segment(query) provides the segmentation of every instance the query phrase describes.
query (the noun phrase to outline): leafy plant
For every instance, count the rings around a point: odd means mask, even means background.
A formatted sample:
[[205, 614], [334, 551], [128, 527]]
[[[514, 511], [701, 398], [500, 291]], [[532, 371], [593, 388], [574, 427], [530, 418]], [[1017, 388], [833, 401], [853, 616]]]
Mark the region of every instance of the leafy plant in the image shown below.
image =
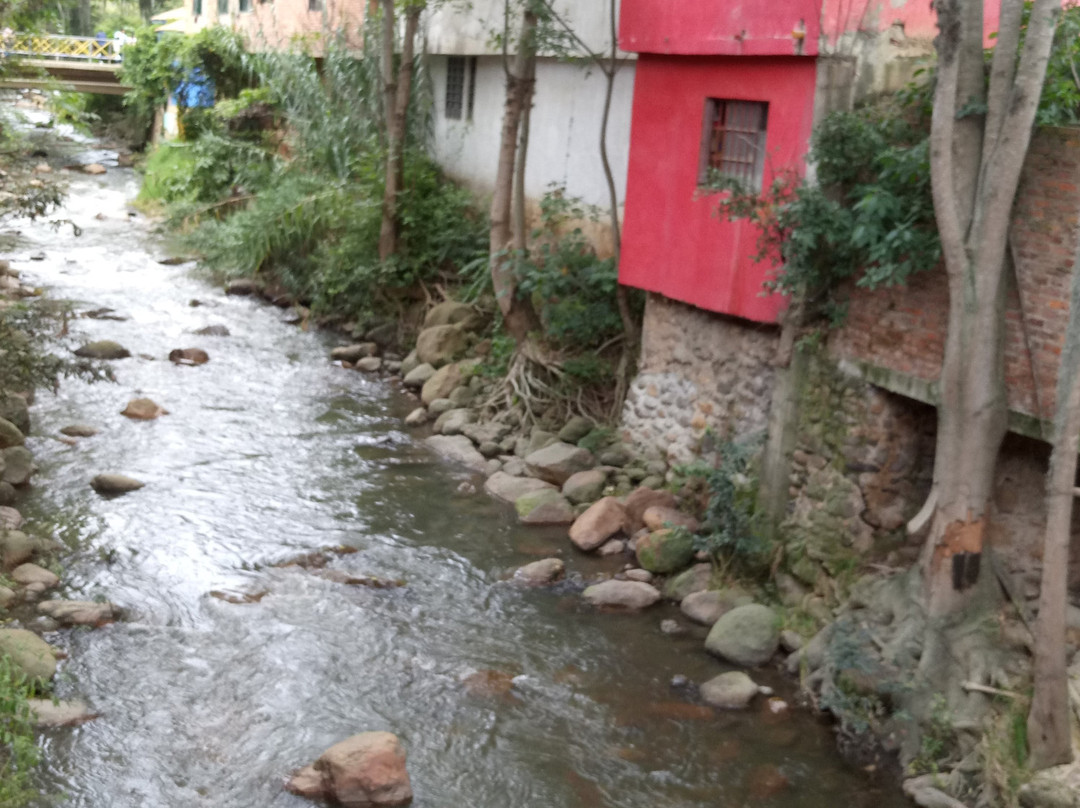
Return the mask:
[[32, 772], [39, 762], [40, 755], [35, 739], [32, 712], [27, 700], [34, 696], [33, 686], [6, 654], [0, 657], [0, 804], [6, 808], [18, 808], [29, 803], [36, 795], [31, 780]]
[[107, 372], [100, 366], [87, 360], [74, 360], [50, 351], [51, 346], [63, 351], [57, 332], [62, 332], [70, 315], [67, 305], [44, 301], [34, 301], [26, 303], [18, 303], [0, 309], [0, 390], [26, 391], [41, 387], [55, 390], [61, 378], [75, 376], [90, 379], [106, 378]]

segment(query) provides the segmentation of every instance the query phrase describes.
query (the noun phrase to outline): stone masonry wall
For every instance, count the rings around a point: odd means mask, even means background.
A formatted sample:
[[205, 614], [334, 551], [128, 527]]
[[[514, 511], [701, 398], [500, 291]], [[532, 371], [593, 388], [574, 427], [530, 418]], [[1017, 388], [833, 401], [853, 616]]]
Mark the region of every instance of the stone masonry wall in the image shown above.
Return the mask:
[[641, 364], [628, 395], [622, 418], [624, 440], [669, 463], [686, 463], [694, 460], [708, 432], [724, 438], [765, 430], [773, 386], [772, 361], [776, 351], [779, 329], [709, 312], [650, 293], [645, 310]]
[[[1033, 140], [1019, 188], [1011, 234], [1019, 284], [1010, 281], [1007, 312], [1006, 375], [1011, 410], [1052, 420], [1058, 363], [1069, 314], [1069, 282], [1076, 244], [1077, 214], [1080, 209], [1080, 129], [1041, 130]], [[853, 291], [846, 325], [829, 339], [833, 356], [862, 362], [931, 384], [939, 377], [946, 331], [948, 298], [944, 270], [915, 275], [905, 287]]]

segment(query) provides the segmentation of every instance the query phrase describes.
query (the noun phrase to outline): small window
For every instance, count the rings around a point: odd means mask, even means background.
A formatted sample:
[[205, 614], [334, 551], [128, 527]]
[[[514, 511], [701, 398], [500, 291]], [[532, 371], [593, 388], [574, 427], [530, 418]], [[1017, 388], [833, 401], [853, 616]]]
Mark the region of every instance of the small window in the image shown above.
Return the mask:
[[197, 17], [202, 15], [202, 0], [193, 0], [192, 11], [193, 16]]
[[447, 73], [445, 103], [445, 117], [449, 119], [461, 120], [463, 114], [466, 65], [466, 58], [458, 56], [449, 56], [447, 62]]
[[322, 11], [324, 6], [323, 0], [308, 0], [308, 11]]
[[241, 13], [250, 12], [252, 9], [252, 0], [239, 0], [239, 10]]
[[217, 0], [217, 9], [219, 15], [224, 15], [229, 13], [229, 0]]
[[706, 99], [699, 183], [704, 185], [711, 179], [733, 180], [749, 191], [761, 191], [764, 164], [768, 103], [715, 99]]
[[474, 56], [469, 58], [469, 78], [466, 116], [468, 120], [472, 120], [475, 104], [476, 78], [478, 62], [478, 58]]

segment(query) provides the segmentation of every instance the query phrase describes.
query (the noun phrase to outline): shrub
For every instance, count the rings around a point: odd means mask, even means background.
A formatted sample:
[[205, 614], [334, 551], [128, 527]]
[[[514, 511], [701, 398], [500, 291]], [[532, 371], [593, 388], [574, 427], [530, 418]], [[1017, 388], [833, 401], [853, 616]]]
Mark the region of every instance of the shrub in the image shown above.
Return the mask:
[[8, 655], [0, 656], [0, 804], [6, 808], [18, 808], [29, 803], [37, 795], [30, 776], [41, 758], [35, 739], [32, 716], [28, 701], [34, 694], [32, 686], [25, 677], [13, 664]]

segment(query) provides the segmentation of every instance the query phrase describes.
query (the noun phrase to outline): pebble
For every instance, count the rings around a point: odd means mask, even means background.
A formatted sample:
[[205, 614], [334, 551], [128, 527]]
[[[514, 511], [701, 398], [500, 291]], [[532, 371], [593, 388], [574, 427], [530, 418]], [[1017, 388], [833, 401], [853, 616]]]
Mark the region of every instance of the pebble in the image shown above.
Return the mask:
[[668, 635], [672, 635], [684, 633], [685, 629], [674, 619], [666, 619], [660, 622], [660, 628], [661, 632]]
[[687, 676], [680, 674], [676, 674], [670, 681], [670, 687], [677, 689], [686, 688], [690, 682]]

